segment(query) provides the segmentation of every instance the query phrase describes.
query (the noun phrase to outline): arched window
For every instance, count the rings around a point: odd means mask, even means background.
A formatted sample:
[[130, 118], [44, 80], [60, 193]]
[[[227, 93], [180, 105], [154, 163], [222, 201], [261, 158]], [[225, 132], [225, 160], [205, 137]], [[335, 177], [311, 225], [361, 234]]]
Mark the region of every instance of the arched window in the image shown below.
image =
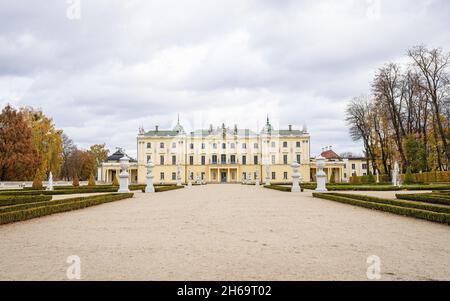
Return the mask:
[[148, 149], [151, 148], [151, 143], [149, 143], [151, 142], [147, 143], [147, 147]]

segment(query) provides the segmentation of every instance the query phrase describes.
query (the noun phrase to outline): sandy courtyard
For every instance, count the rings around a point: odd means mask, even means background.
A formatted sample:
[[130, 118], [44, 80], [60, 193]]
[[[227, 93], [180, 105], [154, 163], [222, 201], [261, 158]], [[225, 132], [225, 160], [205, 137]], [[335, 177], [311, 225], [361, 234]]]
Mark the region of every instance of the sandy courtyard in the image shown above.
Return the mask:
[[367, 256], [374, 255], [380, 256], [382, 280], [450, 280], [450, 230], [448, 226], [313, 198], [310, 192], [294, 194], [242, 185], [209, 185], [149, 195], [136, 193], [135, 198], [13, 224], [0, 226], [0, 280], [66, 280], [67, 256], [76, 255], [81, 258], [81, 277], [85, 280], [367, 280]]

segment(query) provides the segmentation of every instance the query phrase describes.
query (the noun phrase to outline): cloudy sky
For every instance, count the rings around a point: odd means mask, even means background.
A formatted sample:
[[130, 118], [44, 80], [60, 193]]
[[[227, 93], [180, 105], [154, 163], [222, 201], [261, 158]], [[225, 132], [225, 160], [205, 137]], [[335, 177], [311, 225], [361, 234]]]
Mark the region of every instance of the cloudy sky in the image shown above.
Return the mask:
[[48, 0], [44, 1], [0, 0], [0, 103], [2, 107], [8, 103], [17, 107], [29, 105], [40, 108], [81, 147], [104, 142], [112, 149], [117, 146], [124, 147], [131, 155], [135, 154], [136, 135], [140, 124], [146, 129], [174, 127], [178, 112], [185, 129], [190, 129], [225, 124], [260, 129], [264, 124], [267, 113], [276, 128], [286, 128], [289, 123], [298, 128], [305, 124], [312, 135], [313, 156], [325, 145], [333, 145], [338, 152], [350, 151], [360, 153], [362, 146], [351, 141], [344, 120], [345, 107], [350, 98], [369, 92], [374, 71], [386, 62], [403, 61], [407, 48], [420, 44], [450, 50], [450, 2], [446, 0], [398, 0], [394, 1], [360, 0], [313, 1], [263, 0], [186, 1], [154, 0], [133, 1], [103, 0]]

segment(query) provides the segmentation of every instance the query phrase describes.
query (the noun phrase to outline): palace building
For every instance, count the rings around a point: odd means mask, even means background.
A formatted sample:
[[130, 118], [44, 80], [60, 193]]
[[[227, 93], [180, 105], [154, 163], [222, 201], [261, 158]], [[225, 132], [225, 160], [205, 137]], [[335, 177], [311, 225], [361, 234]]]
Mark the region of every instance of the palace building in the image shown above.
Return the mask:
[[[198, 179], [208, 183], [240, 183], [251, 177], [253, 183], [257, 176], [262, 184], [266, 175], [266, 166], [269, 165], [269, 176], [271, 183], [287, 183], [291, 181], [292, 169], [291, 165], [294, 161], [300, 163], [300, 172], [304, 182], [315, 182], [315, 158], [311, 158], [310, 136], [305, 127], [301, 129], [295, 129], [290, 124], [284, 129], [274, 129], [267, 117], [266, 124], [259, 133], [248, 129], [239, 129], [236, 125], [229, 127], [224, 124], [218, 127], [211, 126], [207, 129], [201, 129], [186, 133], [178, 118], [176, 126], [172, 130], [160, 129], [157, 125], [153, 130], [145, 131], [141, 127], [137, 138], [137, 160], [130, 158], [130, 166], [129, 170], [131, 183], [145, 183], [147, 170], [146, 165], [150, 159], [155, 165], [153, 170], [154, 182], [158, 184], [175, 184], [177, 180], [177, 168], [181, 166], [181, 182], [186, 183], [190, 175], [194, 181]], [[332, 151], [328, 150], [322, 153], [327, 163], [325, 170], [330, 181], [332, 176], [335, 182], [348, 181], [348, 177], [353, 174], [348, 174], [348, 159], [341, 158]], [[119, 158], [127, 156], [123, 150], [119, 149], [99, 167], [98, 180], [104, 182], [112, 182], [114, 178], [120, 171]]]

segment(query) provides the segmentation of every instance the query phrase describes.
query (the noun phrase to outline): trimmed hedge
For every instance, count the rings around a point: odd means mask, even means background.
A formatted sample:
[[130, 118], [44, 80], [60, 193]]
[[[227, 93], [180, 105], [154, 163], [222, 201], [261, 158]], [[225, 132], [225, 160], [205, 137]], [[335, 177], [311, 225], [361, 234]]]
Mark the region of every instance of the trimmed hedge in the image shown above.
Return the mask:
[[[156, 192], [162, 192], [174, 190], [181, 189], [185, 187], [186, 186], [178, 186], [174, 185], [166, 186], [168, 185], [162, 186], [158, 186], [154, 185], [155, 191]], [[145, 188], [141, 190], [143, 191], [141, 192], [145, 192]]]
[[450, 214], [433, 212], [433, 211], [424, 210], [397, 206], [391, 205], [372, 202], [359, 200], [358, 199], [338, 196], [334, 194], [320, 193], [313, 193], [314, 197], [338, 202], [362, 207], [396, 214], [406, 216], [413, 217], [430, 221], [442, 223], [450, 224]]
[[117, 192], [118, 188], [116, 187], [112, 187], [110, 188], [95, 188], [91, 189], [87, 188], [79, 189], [81, 188], [63, 189], [50, 191], [42, 190], [34, 190], [16, 191], [4, 192], [0, 192], [0, 196], [5, 195], [20, 195], [24, 196], [39, 195], [55, 195], [76, 194], [89, 193], [112, 192]]
[[43, 202], [48, 201], [52, 199], [52, 196], [48, 196], [40, 195], [34, 196], [8, 195], [0, 195], [0, 207], [13, 205], [30, 203]]
[[398, 194], [396, 195], [397, 199], [398, 199], [423, 202], [430, 203], [448, 205], [450, 205], [450, 196], [448, 196], [444, 194], [432, 194], [434, 193], [429, 194], [425, 193], [427, 194]]
[[450, 207], [446, 206], [432, 204], [428, 204], [417, 202], [408, 201], [400, 200], [395, 200], [379, 198], [365, 195], [341, 194], [343, 193], [330, 193], [328, 194], [350, 198], [351, 198], [363, 201], [385, 204], [403, 207], [412, 208], [437, 212], [450, 214]]
[[[286, 192], [291, 192], [292, 187], [281, 186], [277, 185], [268, 185], [270, 186], [264, 185], [264, 189], [265, 188], [281, 191]], [[305, 189], [301, 188], [301, 192], [305, 191], [303, 190]]]
[[28, 209], [5, 212], [0, 214], [0, 224], [4, 224], [16, 222], [53, 214], [68, 211], [70, 211], [114, 201], [121, 200], [133, 197], [132, 192], [127, 194], [112, 194], [70, 199], [55, 201], [51, 201], [46, 204], [39, 204], [36, 206]]

